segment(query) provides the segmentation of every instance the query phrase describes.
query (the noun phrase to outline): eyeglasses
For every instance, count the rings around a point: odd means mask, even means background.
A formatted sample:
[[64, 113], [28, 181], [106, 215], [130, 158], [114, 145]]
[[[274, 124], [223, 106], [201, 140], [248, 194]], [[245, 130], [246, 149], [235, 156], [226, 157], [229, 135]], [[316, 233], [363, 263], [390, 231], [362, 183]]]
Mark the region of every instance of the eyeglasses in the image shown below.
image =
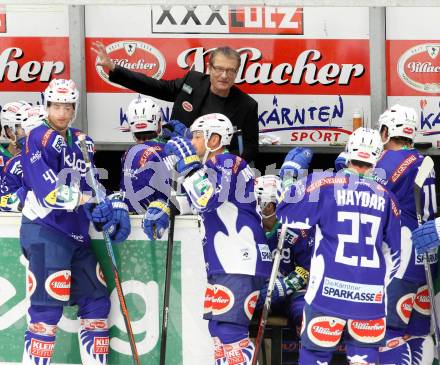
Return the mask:
[[221, 75], [225, 72], [228, 77], [231, 77], [236, 75], [238, 70], [237, 69], [229, 68], [225, 68], [217, 66], [211, 65], [210, 66], [212, 70], [213, 70], [216, 75]]

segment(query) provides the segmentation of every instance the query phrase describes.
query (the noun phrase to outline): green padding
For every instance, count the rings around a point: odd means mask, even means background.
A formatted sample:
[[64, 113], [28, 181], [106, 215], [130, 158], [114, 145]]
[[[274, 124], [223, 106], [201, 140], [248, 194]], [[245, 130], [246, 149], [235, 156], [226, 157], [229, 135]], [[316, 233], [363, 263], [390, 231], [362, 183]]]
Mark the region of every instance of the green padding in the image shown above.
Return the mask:
[[[134, 292], [126, 296], [128, 309], [133, 323], [144, 318], [142, 324], [138, 323], [141, 332], [135, 335], [142, 364], [159, 364], [160, 335], [161, 321], [165, 272], [166, 242], [162, 241], [153, 243], [146, 241], [127, 241], [123, 244], [114, 246], [115, 255], [124, 290]], [[25, 300], [25, 268], [20, 262], [21, 251], [18, 238], [0, 238], [1, 251], [0, 263], [0, 362], [21, 363], [23, 348], [23, 337], [26, 326], [26, 317], [27, 304]], [[170, 304], [170, 321], [168, 327], [167, 363], [179, 365], [182, 361], [181, 274], [180, 242], [175, 242], [174, 249], [172, 282]], [[74, 322], [67, 321], [58, 332], [54, 358], [52, 363], [80, 364], [78, 342]], [[122, 318], [118, 321], [112, 316], [110, 320], [111, 330], [111, 352], [108, 364], [132, 364], [131, 356], [123, 353], [128, 347], [128, 340]], [[93, 246], [103, 269], [110, 292], [114, 291], [114, 299], [111, 303], [118, 305], [116, 313], [120, 313], [112, 273], [106, 257], [105, 245], [102, 240], [93, 241]], [[65, 308], [64, 316], [69, 319], [75, 319], [76, 308]], [[122, 331], [116, 324], [122, 323]], [[149, 316], [144, 317], [148, 311]]]

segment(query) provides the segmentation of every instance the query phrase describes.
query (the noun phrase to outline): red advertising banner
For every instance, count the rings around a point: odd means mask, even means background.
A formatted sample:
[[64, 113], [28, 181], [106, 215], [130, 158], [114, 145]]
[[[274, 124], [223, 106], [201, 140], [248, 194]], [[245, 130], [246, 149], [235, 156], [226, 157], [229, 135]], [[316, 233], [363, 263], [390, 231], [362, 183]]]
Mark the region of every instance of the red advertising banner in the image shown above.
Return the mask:
[[387, 40], [387, 94], [390, 96], [440, 96], [440, 41], [406, 40]]
[[5, 33], [6, 31], [6, 8], [4, 5], [0, 5], [0, 33]]
[[0, 79], [1, 91], [43, 91], [52, 78], [70, 78], [69, 50], [69, 41], [67, 37], [0, 37]]
[[133, 39], [109, 38], [86, 38], [87, 91], [100, 93], [129, 91], [109, 82], [101, 67], [96, 67], [97, 56], [90, 49], [92, 42], [98, 39], [104, 43], [110, 56], [117, 64], [159, 79], [171, 79], [182, 77], [190, 68], [202, 72], [207, 71], [209, 53], [220, 45], [227, 45], [238, 50], [241, 55], [242, 63], [236, 78], [236, 84], [248, 94], [300, 94], [331, 95], [370, 95], [369, 56], [369, 41], [362, 39], [256, 39], [169, 38]]

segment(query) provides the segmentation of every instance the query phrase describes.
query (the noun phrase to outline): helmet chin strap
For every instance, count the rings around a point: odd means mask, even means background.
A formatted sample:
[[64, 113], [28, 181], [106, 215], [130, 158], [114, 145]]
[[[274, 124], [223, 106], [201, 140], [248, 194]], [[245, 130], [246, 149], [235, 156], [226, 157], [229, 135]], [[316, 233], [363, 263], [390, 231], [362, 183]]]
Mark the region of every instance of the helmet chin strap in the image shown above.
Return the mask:
[[213, 149], [212, 150], [209, 146], [208, 148], [208, 139], [205, 138], [205, 152], [202, 161], [203, 164], [205, 164], [207, 160], [209, 153], [214, 152], [218, 150], [222, 147], [222, 143], [220, 142], [218, 147], [217, 147]]
[[273, 217], [276, 213], [277, 212], [274, 212], [268, 215], [264, 215], [266, 214], [261, 213], [262, 217], [266, 219], [269, 218]]

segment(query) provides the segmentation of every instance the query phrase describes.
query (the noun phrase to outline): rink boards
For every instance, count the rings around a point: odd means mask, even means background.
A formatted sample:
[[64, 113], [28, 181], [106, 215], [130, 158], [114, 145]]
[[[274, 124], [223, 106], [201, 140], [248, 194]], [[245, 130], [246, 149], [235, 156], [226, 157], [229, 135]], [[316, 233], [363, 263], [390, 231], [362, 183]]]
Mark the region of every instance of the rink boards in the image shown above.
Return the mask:
[[[206, 279], [202, 249], [196, 216], [177, 217], [176, 221], [170, 306], [170, 318], [168, 327], [167, 362], [174, 365], [207, 364], [212, 361], [212, 349], [206, 322], [202, 319], [205, 283]], [[142, 364], [159, 364], [160, 335], [163, 295], [165, 275], [166, 241], [151, 242], [146, 240], [141, 227], [141, 216], [131, 216], [132, 231], [127, 241], [123, 244], [114, 246], [115, 255], [123, 285]], [[26, 297], [26, 261], [21, 253], [19, 242], [20, 214], [0, 213], [0, 245], [1, 249], [0, 262], [0, 364], [20, 364], [23, 350], [23, 336], [26, 326], [26, 313], [29, 301]], [[109, 364], [131, 364], [130, 348], [110, 268], [105, 256], [105, 246], [100, 233], [92, 230], [93, 246], [99, 258], [109, 289], [112, 305], [109, 322], [111, 337], [110, 345], [111, 351]], [[66, 309], [59, 326], [53, 364], [81, 364], [77, 336], [79, 321], [75, 318], [75, 307]]]

